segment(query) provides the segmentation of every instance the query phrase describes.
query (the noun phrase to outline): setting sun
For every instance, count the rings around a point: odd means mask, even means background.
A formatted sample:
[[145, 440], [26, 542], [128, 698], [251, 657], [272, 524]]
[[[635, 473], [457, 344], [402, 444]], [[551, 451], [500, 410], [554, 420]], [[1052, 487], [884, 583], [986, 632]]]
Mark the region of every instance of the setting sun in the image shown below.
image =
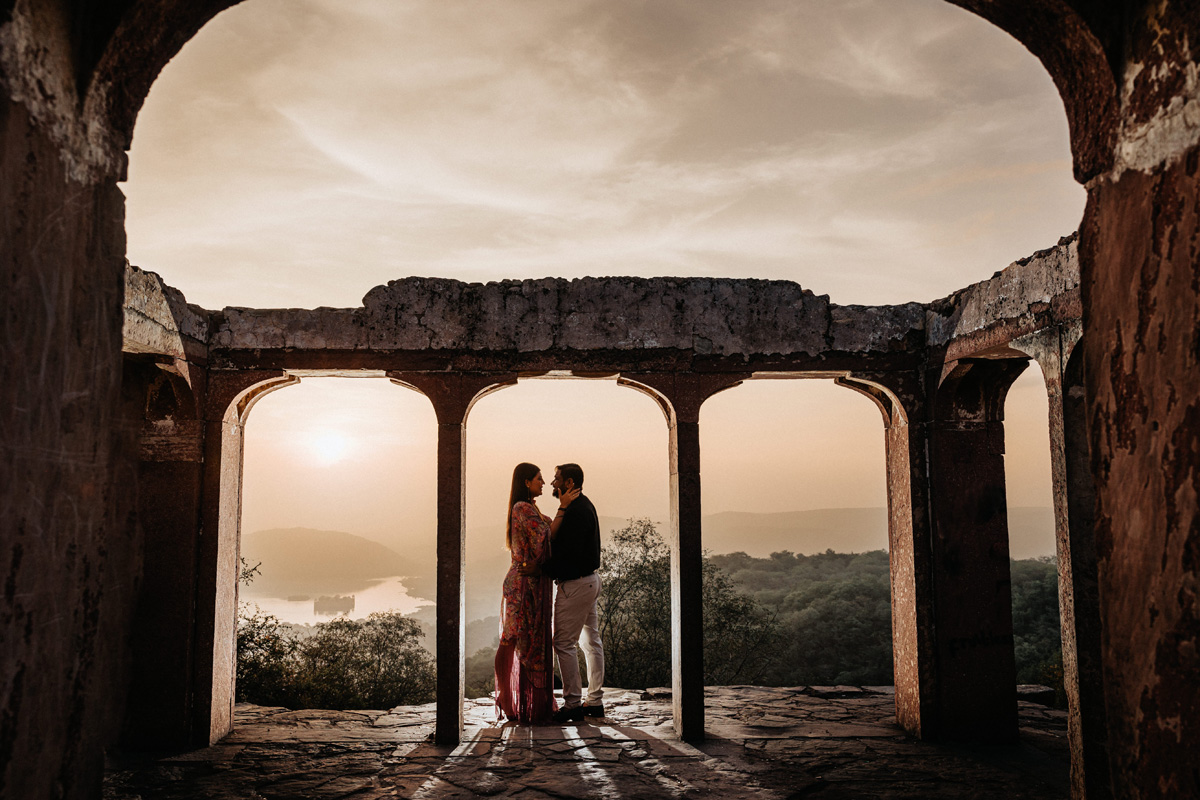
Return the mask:
[[349, 437], [339, 432], [331, 431], [324, 431], [313, 435], [307, 444], [308, 449], [315, 463], [322, 466], [329, 466], [344, 460], [347, 456], [352, 442]]

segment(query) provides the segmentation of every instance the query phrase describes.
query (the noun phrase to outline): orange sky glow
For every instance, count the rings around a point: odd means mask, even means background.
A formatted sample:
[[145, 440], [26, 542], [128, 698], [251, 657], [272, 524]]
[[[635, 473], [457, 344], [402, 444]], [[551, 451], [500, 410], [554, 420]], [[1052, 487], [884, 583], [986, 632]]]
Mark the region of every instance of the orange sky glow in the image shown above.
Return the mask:
[[[410, 274], [480, 281], [544, 276], [661, 275], [787, 278], [843, 304], [932, 300], [981, 279], [1076, 229], [1085, 194], [1072, 177], [1065, 115], [1056, 91], [1038, 61], [1003, 32], [941, 0], [609, 1], [467, 3], [460, 0], [250, 0], [219, 15], [164, 69], [138, 119], [126, 182], [128, 255], [206, 308], [357, 306], [369, 288]], [[433, 534], [436, 425], [427, 399], [382, 379], [307, 379], [256, 404], [247, 429], [244, 530], [297, 526], [344, 530], [395, 545]], [[752, 381], [709, 400], [701, 415], [704, 513], [885, 505], [882, 424], [874, 405], [827, 380]], [[488, 531], [502, 519], [511, 468], [517, 461], [584, 464], [589, 493], [603, 516], [667, 518], [666, 428], [651, 400], [612, 381], [528, 380], [483, 399], [468, 419], [468, 529]], [[1006, 408], [1010, 505], [1050, 505], [1046, 399], [1034, 364], [1013, 388]]]

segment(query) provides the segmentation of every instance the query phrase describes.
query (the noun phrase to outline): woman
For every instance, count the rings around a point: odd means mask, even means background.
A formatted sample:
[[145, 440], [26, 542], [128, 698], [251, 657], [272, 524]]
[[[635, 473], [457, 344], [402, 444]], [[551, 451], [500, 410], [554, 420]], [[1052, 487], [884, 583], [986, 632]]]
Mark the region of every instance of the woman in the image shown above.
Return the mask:
[[[552, 582], [537, 570], [549, 555], [552, 536], [561, 515], [553, 523], [537, 509], [533, 500], [542, 493], [544, 482], [538, 466], [521, 462], [514, 470], [510, 494], [505, 546], [511, 551], [511, 564], [503, 585], [500, 644], [495, 657], [497, 717], [521, 723], [548, 723], [554, 710], [552, 638], [551, 633], [552, 601]], [[560, 497], [560, 507], [565, 509], [579, 494], [575, 492]]]

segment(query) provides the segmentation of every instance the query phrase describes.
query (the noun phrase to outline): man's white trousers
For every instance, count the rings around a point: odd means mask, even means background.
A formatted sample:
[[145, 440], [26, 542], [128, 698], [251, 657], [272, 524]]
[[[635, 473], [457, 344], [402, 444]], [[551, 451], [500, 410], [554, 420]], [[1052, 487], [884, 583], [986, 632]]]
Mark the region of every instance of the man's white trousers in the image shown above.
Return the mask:
[[557, 584], [554, 604], [553, 643], [563, 684], [564, 708], [572, 708], [582, 704], [582, 684], [577, 655], [577, 644], [582, 648], [587, 665], [588, 679], [588, 695], [586, 705], [593, 706], [602, 704], [602, 689], [604, 677], [604, 657], [598, 622], [597, 603], [601, 589], [600, 577], [595, 573], [589, 576]]

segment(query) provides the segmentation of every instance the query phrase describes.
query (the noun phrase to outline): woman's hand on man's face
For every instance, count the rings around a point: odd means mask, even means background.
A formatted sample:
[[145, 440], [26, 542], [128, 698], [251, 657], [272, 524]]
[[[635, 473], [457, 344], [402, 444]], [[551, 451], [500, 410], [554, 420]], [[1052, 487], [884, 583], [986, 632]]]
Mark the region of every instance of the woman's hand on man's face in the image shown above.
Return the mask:
[[560, 508], [563, 509], [567, 508], [581, 493], [581, 488], [575, 487], [562, 493], [559, 498], [560, 502]]

